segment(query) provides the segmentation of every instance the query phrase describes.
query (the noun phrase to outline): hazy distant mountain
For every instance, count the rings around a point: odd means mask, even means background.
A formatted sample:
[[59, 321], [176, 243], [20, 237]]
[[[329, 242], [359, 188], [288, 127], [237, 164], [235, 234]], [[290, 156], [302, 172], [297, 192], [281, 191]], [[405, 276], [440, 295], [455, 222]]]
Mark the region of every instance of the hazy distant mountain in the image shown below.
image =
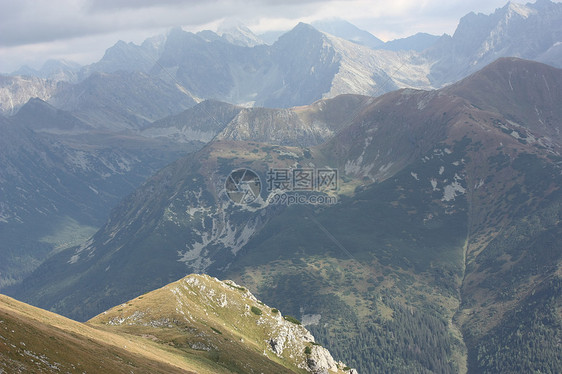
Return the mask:
[[430, 77], [434, 83], [440, 85], [454, 82], [483, 67], [498, 58], [509, 56], [541, 61], [546, 59], [558, 67], [562, 67], [562, 60], [555, 61], [548, 57], [554, 47], [562, 42], [562, 3], [555, 3], [548, 0], [539, 0], [534, 3], [528, 3], [524, 5], [511, 2], [489, 15], [470, 13], [462, 18], [453, 36], [444, 36], [425, 54], [429, 59], [437, 61], [432, 67]]
[[231, 281], [222, 281], [203, 275], [191, 275], [155, 291], [139, 296], [123, 305], [116, 306], [83, 324], [0, 295], [0, 318], [3, 328], [0, 355], [0, 370], [11, 372], [25, 370], [46, 373], [70, 372], [77, 368], [89, 372], [118, 373], [133, 372], [144, 373], [211, 373], [256, 372], [279, 373], [311, 373], [358, 374], [341, 362], [336, 362], [328, 350], [315, 343], [314, 337], [297, 321], [283, 316], [279, 310], [269, 307], [257, 299], [243, 287]]
[[[251, 122], [232, 122], [222, 133], [231, 135], [211, 142], [205, 148], [166, 167], [113, 210], [111, 217], [89, 242], [51, 257], [13, 293], [27, 301], [81, 319], [196, 270], [242, 280], [265, 301], [285, 306], [288, 312], [301, 317], [322, 342], [335, 354], [365, 372], [395, 372], [407, 366], [410, 372], [445, 371], [493, 372], [498, 366], [508, 371], [560, 372], [562, 352], [557, 342], [562, 322], [556, 311], [560, 304], [562, 253], [558, 247], [562, 211], [560, 159], [560, 91], [550, 88], [562, 80], [562, 71], [545, 65], [516, 59], [501, 59], [457, 84], [437, 91], [400, 90], [375, 98], [343, 97], [287, 112], [240, 111], [269, 119]], [[242, 207], [227, 199], [224, 180], [232, 170], [242, 167], [251, 168], [266, 182], [269, 168], [311, 167], [340, 171], [339, 203], [335, 205], [275, 205], [264, 185], [256, 202]], [[315, 147], [282, 146], [258, 141], [282, 133], [291, 124], [287, 120], [299, 112], [312, 126], [323, 113], [337, 113], [348, 121], [327, 141]]]
[[312, 22], [312, 26], [321, 31], [364, 46], [375, 49], [382, 46], [384, 42], [365, 30], [360, 29], [354, 25], [342, 19], [332, 19], [330, 20], [324, 20]]
[[166, 138], [173, 142], [187, 142], [198, 141], [207, 143], [213, 139], [218, 133], [224, 129], [227, 125], [243, 108], [225, 103], [211, 100], [207, 100], [199, 104], [176, 115], [170, 116], [157, 121], [148, 126], [141, 131], [142, 136], [157, 138]]
[[35, 77], [54, 80], [55, 81], [64, 81], [73, 82], [78, 80], [78, 73], [81, 67], [80, 65], [74, 62], [63, 60], [54, 60], [52, 59], [45, 62], [42, 67], [38, 70], [25, 66], [10, 74], [13, 76], [17, 75], [24, 76]]
[[418, 33], [409, 37], [393, 40], [388, 42], [384, 42], [368, 32], [360, 29], [345, 20], [339, 19], [332, 19], [312, 22], [311, 25], [320, 31], [330, 34], [355, 43], [374, 49], [382, 49], [396, 51], [407, 51], [411, 50], [420, 52], [432, 46], [440, 38], [437, 36], [424, 33]]
[[276, 42], [280, 36], [284, 34], [287, 31], [268, 31], [257, 36], [267, 44], [270, 45]]
[[85, 79], [95, 72], [110, 73], [114, 73], [119, 71], [148, 73], [160, 56], [163, 46], [166, 41], [166, 35], [159, 35], [147, 39], [140, 45], [119, 41], [113, 46], [107, 49], [104, 55], [100, 61], [84, 67], [80, 72], [81, 79]]
[[439, 40], [439, 36], [429, 34], [425, 33], [418, 33], [414, 35], [409, 37], [392, 40], [385, 43], [378, 48], [397, 51], [402, 50], [413, 50], [419, 52], [421, 52], [432, 46]]
[[[371, 94], [386, 92], [400, 86], [426, 87], [424, 75], [417, 72], [407, 75], [414, 70], [429, 71], [429, 66], [421, 59], [412, 60], [412, 56], [385, 51], [378, 52], [345, 40], [324, 34], [306, 24], [299, 24], [294, 29], [280, 37], [272, 46], [243, 47], [226, 42], [222, 39], [210, 39], [211, 34], [192, 34], [176, 29], [170, 33], [158, 65], [152, 70], [152, 74], [170, 82], [178, 82], [195, 97], [216, 99], [240, 105], [251, 105], [273, 107], [286, 107], [311, 103], [324, 97], [332, 97], [348, 92]], [[411, 60], [411, 66], [404, 68], [402, 76], [389, 78], [384, 69], [397, 71], [397, 63]]]
[[280, 37], [272, 47], [270, 53], [275, 64], [272, 69], [267, 69], [269, 73], [273, 73], [278, 77], [264, 88], [266, 95], [262, 105], [270, 107], [288, 107], [313, 102], [322, 98], [324, 93], [329, 92], [333, 81], [340, 68], [340, 57], [336, 49], [326, 36], [309, 25], [300, 23], [294, 29]]
[[562, 61], [562, 42], [557, 42], [545, 52], [540, 55], [539, 59], [540, 61], [550, 65], [560, 67], [560, 61]]
[[[111, 102], [129, 101], [127, 97], [137, 97], [141, 115], [134, 114], [137, 104], [131, 104], [125, 113], [112, 108], [111, 118], [97, 118], [96, 122], [105, 121], [114, 126], [116, 121], [125, 123], [120, 127], [138, 127], [147, 124], [141, 117], [145, 117], [150, 121], [185, 110], [185, 98], [175, 94], [179, 89], [196, 102], [212, 99], [243, 106], [289, 107], [309, 104], [317, 100], [346, 93], [377, 95], [399, 88], [414, 88], [423, 89], [438, 88], [464, 78], [499, 57], [513, 56], [550, 63], [560, 67], [562, 52], [562, 4], [542, 0], [532, 4], [523, 5], [511, 3], [489, 15], [471, 13], [462, 18], [453, 36], [444, 35], [438, 38], [422, 33], [406, 38], [381, 44], [371, 35], [340, 19], [314, 24], [327, 32], [323, 33], [308, 25], [300, 24], [281, 36], [271, 45], [264, 44], [246, 27], [237, 23], [225, 24], [218, 33], [203, 31], [194, 34], [175, 27], [167, 35], [148, 39], [142, 45], [120, 42], [108, 49], [101, 61], [81, 69], [80, 77], [87, 80], [94, 72], [111, 73], [123, 77], [124, 72], [145, 74], [144, 79], [126, 79], [127, 87], [110, 79], [105, 84], [112, 88], [105, 96], [119, 99]], [[38, 80], [20, 92], [4, 81], [1, 85], [5, 93], [0, 93], [0, 102], [3, 112], [12, 112], [33, 96], [46, 100], [55, 95], [55, 89], [44, 92], [42, 86], [54, 84]], [[145, 110], [142, 96], [150, 95], [147, 85], [161, 86], [154, 79], [167, 82], [167, 98], [171, 111], [148, 106]], [[62, 93], [61, 100], [55, 99], [50, 101], [54, 106], [74, 111], [70, 106], [62, 106], [66, 100], [75, 101], [76, 92], [84, 88], [69, 89], [67, 85], [62, 85], [61, 90], [72, 93], [72, 98]], [[87, 97], [93, 101], [92, 107], [97, 107], [96, 101], [104, 101], [103, 97]], [[155, 87], [156, 92], [165, 87]]]
[[219, 25], [216, 33], [230, 43], [237, 45], [248, 47], [254, 47], [254, 46], [263, 44], [265, 43], [246, 26], [242, 22], [235, 20], [228, 20], [228, 19]]
[[93, 128], [69, 113], [57, 108], [38, 98], [31, 98], [11, 119], [19, 126], [24, 126], [29, 128], [36, 132], [63, 133], [67, 134], [82, 133], [93, 130]]
[[192, 96], [177, 85], [140, 72], [129, 72], [119, 71], [114, 73], [94, 73], [80, 83], [59, 85], [57, 91], [47, 100], [50, 104], [58, 108], [68, 111], [93, 127], [112, 130], [139, 129], [158, 119], [180, 112], [196, 104]]

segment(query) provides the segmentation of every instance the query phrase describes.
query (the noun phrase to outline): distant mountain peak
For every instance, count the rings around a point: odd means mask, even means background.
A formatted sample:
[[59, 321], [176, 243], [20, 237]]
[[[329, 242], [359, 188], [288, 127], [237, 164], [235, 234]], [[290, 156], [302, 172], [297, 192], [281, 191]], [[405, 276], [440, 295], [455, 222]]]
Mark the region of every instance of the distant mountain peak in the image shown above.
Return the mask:
[[291, 30], [295, 31], [300, 30], [311, 30], [320, 31], [310, 24], [304, 22], [300, 22]]
[[32, 76], [47, 79], [52, 79], [58, 81], [75, 81], [77, 77], [76, 75], [81, 67], [78, 63], [64, 59], [49, 59], [43, 64], [41, 68], [37, 70], [25, 65], [21, 67], [16, 71], [11, 74], [12, 75]]
[[20, 125], [28, 127], [36, 131], [60, 133], [81, 132], [92, 129], [91, 127], [71, 114], [62, 110], [56, 108], [40, 98], [31, 98], [26, 104], [21, 107], [14, 117]]
[[382, 46], [384, 42], [368, 32], [359, 28], [351, 23], [340, 18], [332, 18], [313, 22], [312, 26], [321, 31], [341, 38], [352, 42], [372, 48], [376, 48]]
[[169, 40], [171, 39], [180, 37], [186, 34], [187, 32], [180, 26], [175, 26], [171, 28], [170, 28], [166, 34], [167, 39]]
[[325, 37], [323, 33], [311, 25], [303, 22], [299, 22], [295, 27], [286, 33], [279, 37], [279, 38], [275, 44], [288, 40], [292, 41], [297, 40], [301, 42], [308, 37]]
[[226, 32], [237, 29], [246, 30], [250, 31], [250, 30], [240, 19], [236, 18], [226, 18], [218, 25], [217, 30], [217, 34], [221, 35]]
[[62, 67], [60, 66], [68, 67], [73, 69], [77, 69], [81, 66], [76, 62], [65, 59], [49, 59], [43, 64], [42, 69], [43, 70], [48, 69], [54, 67]]
[[227, 18], [218, 26], [217, 30], [217, 34], [219, 35], [229, 42], [238, 45], [248, 47], [252, 47], [258, 45], [264, 44], [264, 42], [247, 27], [243, 22], [238, 19], [234, 18]]
[[30, 108], [42, 108], [54, 112], [58, 110], [52, 106], [45, 101], [39, 98], [35, 97], [33, 98], [32, 98], [25, 104], [20, 109], [20, 111], [24, 111], [29, 109]]
[[509, 14], [513, 14], [514, 13], [519, 15], [523, 17], [523, 18], [527, 18], [531, 15], [536, 13], [537, 11], [527, 5], [510, 1], [510, 2], [507, 3], [505, 7]]
[[420, 52], [434, 45], [440, 38], [439, 36], [429, 34], [420, 32], [408, 37], [392, 40], [385, 43], [378, 48], [382, 49], [398, 51], [403, 50], [412, 50]]

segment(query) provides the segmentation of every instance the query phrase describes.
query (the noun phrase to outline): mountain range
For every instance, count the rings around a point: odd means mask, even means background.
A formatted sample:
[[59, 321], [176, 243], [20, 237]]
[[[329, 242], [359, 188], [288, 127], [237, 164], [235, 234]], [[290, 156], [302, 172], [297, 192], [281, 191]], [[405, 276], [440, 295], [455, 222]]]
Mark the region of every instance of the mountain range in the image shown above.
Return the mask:
[[[368, 33], [342, 20], [316, 22], [316, 28], [301, 23], [277, 39], [272, 45], [260, 44], [259, 38], [244, 26], [236, 23], [222, 27], [217, 33], [210, 31], [191, 33], [175, 27], [167, 35], [150, 38], [140, 45], [120, 41], [108, 50], [101, 60], [67, 76], [72, 87], [41, 78], [4, 77], [0, 85], [0, 102], [3, 113], [12, 113], [30, 98], [36, 96], [62, 109], [68, 110], [97, 127], [121, 124], [133, 128], [178, 112], [205, 99], [213, 99], [245, 106], [287, 107], [309, 104], [317, 100], [350, 93], [374, 96], [400, 88], [430, 89], [442, 87], [465, 77], [500, 57], [511, 56], [544, 62], [561, 68], [560, 52], [562, 5], [547, 0], [524, 5], [511, 2], [489, 15], [471, 13], [462, 18], [454, 34], [437, 37], [422, 33], [403, 39], [383, 43]], [[95, 118], [85, 106], [98, 112], [114, 102], [125, 108], [133, 118], [123, 118], [123, 114], [108, 113], [109, 118]], [[138, 95], [138, 91], [154, 93], [156, 107], [148, 107], [143, 113], [145, 95]], [[41, 70], [61, 72], [63, 67], [48, 69], [53, 63]], [[45, 73], [35, 73], [28, 69], [27, 74], [43, 77]], [[99, 92], [102, 86], [111, 92]]]
[[[345, 113], [349, 121], [320, 142], [305, 144], [289, 136], [280, 146], [264, 142], [255, 134], [282, 135], [290, 113], [280, 117], [258, 108], [247, 112], [265, 120], [252, 121], [253, 131], [240, 131], [240, 121], [231, 121], [214, 140], [198, 151], [167, 166], [113, 210], [108, 221], [88, 242], [50, 257], [20, 285], [9, 291], [18, 298], [82, 321], [108, 308], [195, 271], [243, 282], [264, 301], [285, 306], [288, 312], [301, 318], [305, 324], [333, 354], [365, 372], [458, 372], [493, 372], [498, 369], [555, 372], [561, 366], [558, 340], [562, 325], [560, 314], [560, 252], [555, 243], [559, 234], [560, 198], [560, 112], [562, 71], [542, 64], [511, 58], [499, 60], [456, 84], [434, 91], [403, 89], [376, 98], [348, 95], [292, 110], [309, 121], [292, 120], [310, 132], [324, 113]], [[340, 171], [338, 205], [276, 205], [272, 197], [280, 191], [263, 189], [255, 203], [240, 206], [227, 199], [224, 181], [231, 171], [242, 167], [255, 171], [266, 185], [268, 169], [283, 170], [306, 167]]]
[[[118, 372], [140, 371], [247, 372], [324, 372], [330, 367], [349, 372], [338, 359], [363, 372], [428, 373], [562, 372], [562, 297], [560, 243], [562, 139], [561, 3], [541, 0], [526, 5], [510, 3], [489, 15], [471, 13], [462, 18], [453, 36], [420, 34], [386, 43], [342, 20], [300, 25], [267, 44], [239, 22], [223, 24], [218, 31], [184, 32], [180, 27], [139, 44], [118, 42], [96, 63], [82, 67], [50, 60], [39, 72], [25, 67], [0, 81], [0, 291], [45, 311], [0, 295], [0, 371], [37, 368], [53, 371], [104, 364]], [[284, 318], [246, 291], [298, 318], [331, 353], [318, 346], [295, 318]], [[294, 352], [271, 333], [280, 329], [298, 338]], [[88, 352], [75, 362], [65, 355], [75, 341]], [[56, 339], [65, 350], [52, 349], [47, 339]], [[110, 356], [107, 362], [94, 361], [97, 354]]]

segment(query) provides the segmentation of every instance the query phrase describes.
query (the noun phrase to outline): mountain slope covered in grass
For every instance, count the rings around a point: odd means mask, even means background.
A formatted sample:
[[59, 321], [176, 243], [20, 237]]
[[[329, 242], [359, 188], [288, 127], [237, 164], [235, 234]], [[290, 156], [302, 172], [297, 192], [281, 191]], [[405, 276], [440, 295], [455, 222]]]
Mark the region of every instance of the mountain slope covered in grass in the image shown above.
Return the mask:
[[314, 337], [294, 319], [282, 315], [280, 311], [263, 304], [244, 288], [231, 281], [222, 282], [209, 276], [192, 275], [160, 289], [138, 297], [103, 313], [83, 324], [20, 302], [0, 294], [0, 370], [8, 372], [25, 371], [54, 373], [58, 372], [151, 373], [318, 373], [351, 373], [350, 369], [340, 362], [334, 361], [329, 352], [314, 341]]

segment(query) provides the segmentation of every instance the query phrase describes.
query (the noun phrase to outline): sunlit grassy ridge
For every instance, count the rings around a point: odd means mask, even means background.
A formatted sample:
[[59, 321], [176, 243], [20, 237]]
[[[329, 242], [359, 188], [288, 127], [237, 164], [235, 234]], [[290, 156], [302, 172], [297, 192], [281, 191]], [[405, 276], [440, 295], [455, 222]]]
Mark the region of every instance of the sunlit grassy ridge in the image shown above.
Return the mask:
[[146, 337], [173, 350], [183, 352], [184, 357], [196, 357], [212, 366], [225, 368], [234, 372], [308, 372], [306, 348], [314, 346], [314, 339], [304, 327], [285, 320], [280, 312], [260, 302], [245, 288], [229, 281], [222, 282], [206, 275], [192, 275], [129, 302], [115, 307], [93, 318], [88, 323], [108, 331], [119, 331], [123, 333]]
[[312, 335], [301, 325], [287, 321], [279, 311], [260, 302], [245, 288], [230, 281], [223, 282], [205, 275], [192, 275], [104, 312], [86, 323], [80, 323], [0, 295], [0, 368], [9, 372], [23, 370], [48, 372], [159, 373], [305, 373], [312, 372], [310, 360], [330, 359], [332, 373], [343, 373], [344, 364], [334, 362], [328, 352], [316, 344]]

